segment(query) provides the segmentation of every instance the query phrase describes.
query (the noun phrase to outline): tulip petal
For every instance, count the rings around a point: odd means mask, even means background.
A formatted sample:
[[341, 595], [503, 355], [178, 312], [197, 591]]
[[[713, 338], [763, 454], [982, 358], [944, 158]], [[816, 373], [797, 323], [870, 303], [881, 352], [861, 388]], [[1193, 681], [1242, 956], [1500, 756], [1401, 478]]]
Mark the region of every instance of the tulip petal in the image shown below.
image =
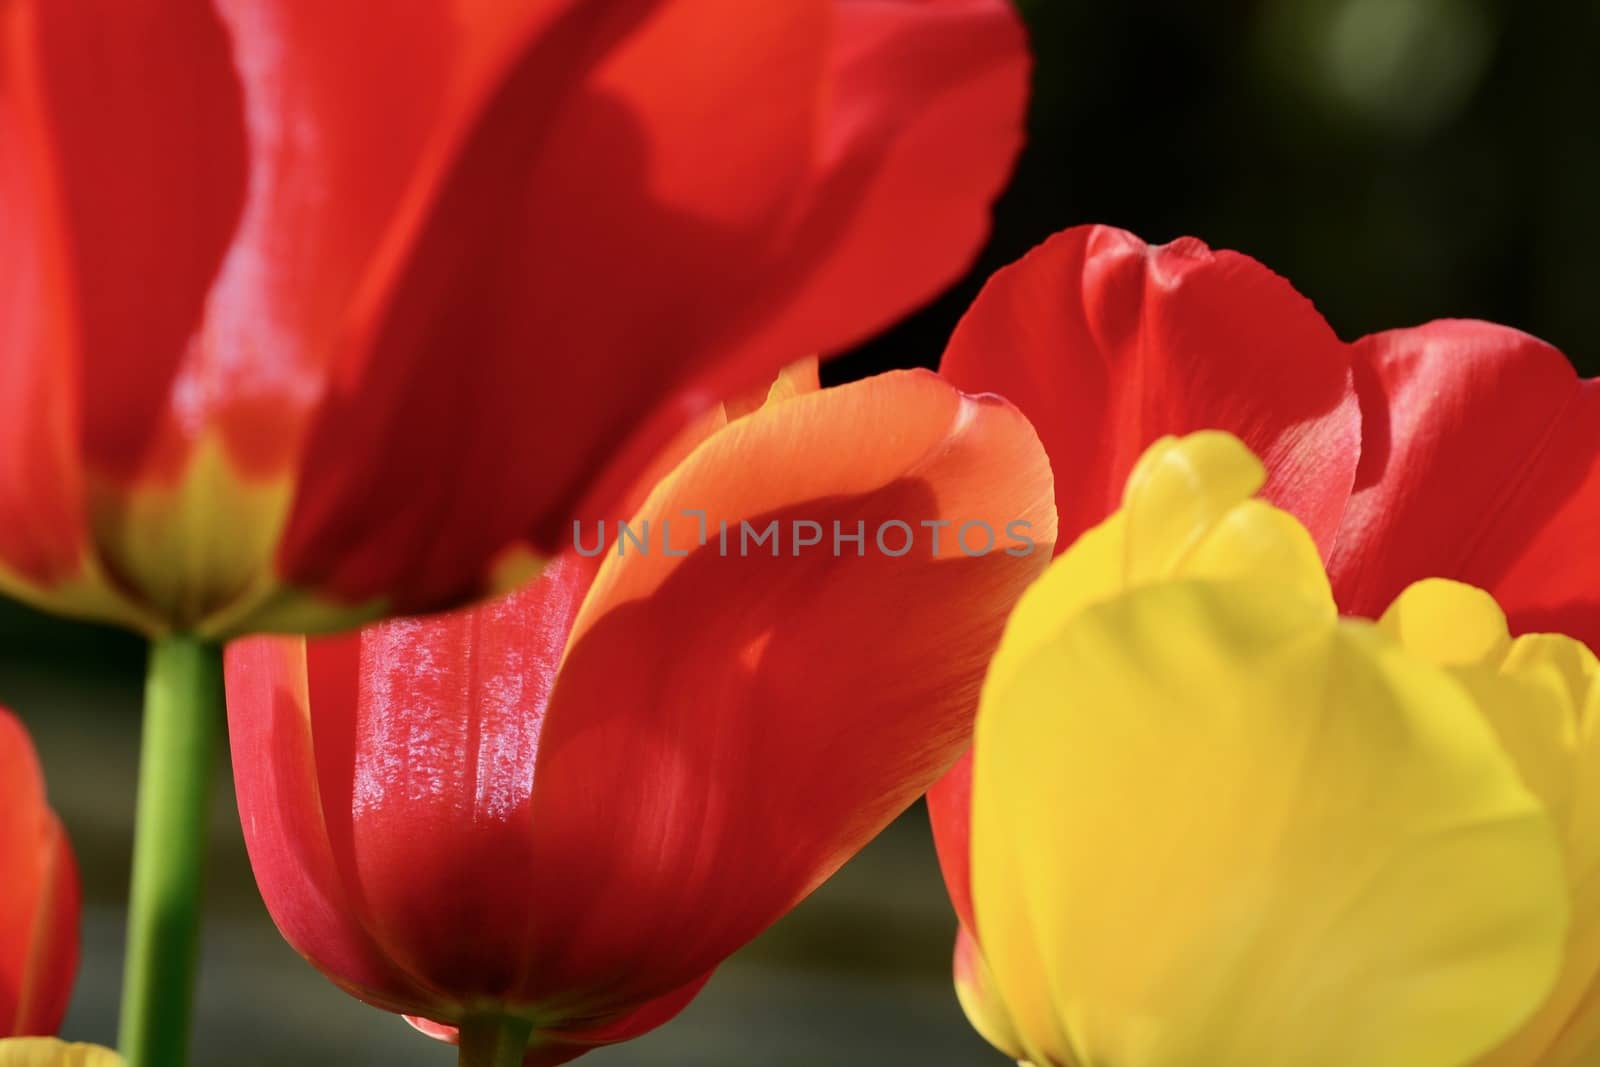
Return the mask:
[[[1276, 581], [1333, 610], [1331, 593], [1317, 550], [1305, 528], [1287, 513], [1254, 498], [1267, 477], [1262, 465], [1236, 437], [1216, 431], [1200, 431], [1181, 438], [1161, 438], [1147, 449], [1128, 478], [1120, 510], [1079, 537], [1021, 597], [1006, 624], [1005, 638], [990, 665], [987, 684], [996, 684], [1041, 645], [1054, 640], [1064, 618], [1140, 585], [1182, 577], [1221, 580], [1245, 578]], [[971, 755], [963, 758], [927, 795], [941, 868], [954, 906], [965, 927], [972, 929], [969, 876]]]
[[[278, 929], [293, 947], [349, 993], [378, 1006], [399, 1010], [431, 995], [431, 990], [395, 965], [373, 933], [358, 884], [344, 878], [345, 867], [334, 852], [333, 829], [345, 829], [342, 841], [348, 841], [348, 818], [332, 826], [324, 813], [324, 788], [319, 779], [319, 764], [336, 768], [349, 749], [334, 743], [354, 729], [353, 724], [337, 728], [352, 701], [341, 694], [354, 691], [355, 637], [327, 638], [316, 642], [316, 673], [310, 671], [304, 638], [254, 637], [233, 642], [227, 647], [225, 665], [230, 748], [246, 846], [262, 897]], [[326, 737], [313, 737], [311, 678], [316, 678], [317, 700], [331, 708], [322, 715]], [[349, 800], [335, 793], [331, 801]]]
[[963, 1011], [974, 1029], [989, 1043], [1012, 1059], [1020, 1060], [1023, 1056], [1022, 1043], [1016, 1033], [1002, 998], [980, 949], [964, 926], [958, 930], [953, 965], [956, 992]]
[[16, 1038], [0, 1040], [0, 1067], [122, 1067], [124, 1061], [113, 1050], [86, 1044], [70, 1044], [54, 1038]]
[[[19, 0], [0, 19], [0, 49], [6, 54], [0, 91], [8, 156], [22, 155], [0, 171], [1, 215], [22, 217], [26, 230], [0, 279], [1, 300], [13, 329], [25, 322], [0, 384], [0, 396], [14, 396], [6, 377], [40, 375], [44, 366], [56, 368], [61, 381], [33, 384], [54, 402], [37, 411], [16, 410], [24, 419], [58, 420], [67, 390], [82, 407], [72, 415], [79, 446], [92, 473], [121, 483], [152, 462], [177, 414], [170, 406], [174, 380], [195, 334], [210, 284], [240, 214], [246, 182], [242, 106], [225, 33], [207, 0], [157, 0], [136, 4], [99, 0], [72, 4]], [[58, 428], [22, 438], [57, 441]], [[41, 306], [26, 307], [29, 293]]]
[[0, 587], [37, 602], [44, 587], [74, 610], [125, 623], [140, 621], [114, 593], [95, 590], [103, 582], [91, 554], [85, 493], [107, 481], [119, 483], [151, 458], [169, 418], [166, 399], [237, 214], [244, 184], [239, 98], [224, 34], [205, 0], [61, 3], [19, 0], [0, 11], [0, 246], [0, 342], [7, 354], [0, 368]]
[[1211, 250], [1192, 238], [1153, 248], [1123, 230], [1080, 226], [1059, 234], [992, 277], [956, 330], [940, 370], [962, 389], [992, 391], [1013, 399], [1039, 430], [1054, 467], [1063, 546], [1112, 512], [1138, 456], [1158, 437], [1204, 429], [1224, 429], [1242, 438], [1270, 472], [1263, 496], [1304, 522], [1324, 555], [1329, 551], [1355, 472], [1361, 430], [1347, 352], [1309, 302], [1280, 277], [1242, 254]]
[[1022, 143], [1030, 63], [1023, 28], [1012, 5], [1002, 0], [838, 0], [821, 179], [792, 223], [791, 245], [781, 250], [796, 261], [777, 273], [769, 297], [782, 307], [747, 344], [780, 355], [797, 335], [823, 351], [843, 348], [935, 294], [971, 261], [989, 228], [989, 205], [1001, 190]]
[[1600, 979], [1600, 734], [1594, 722], [1600, 714], [1600, 660], [1579, 641], [1556, 635], [1528, 635], [1512, 641], [1504, 613], [1486, 592], [1449, 580], [1429, 579], [1409, 586], [1384, 613], [1380, 625], [1413, 653], [1452, 669], [1459, 681], [1470, 690], [1528, 787], [1540, 798], [1561, 833], [1573, 918], [1561, 978], [1536, 1015], [1476, 1067], [1519, 1067], [1526, 1064], [1583, 1063], [1569, 1054], [1584, 1047], [1577, 1035], [1593, 1005], [1582, 1004]]
[[[311, 430], [310, 451], [343, 456], [347, 462], [307, 472], [280, 557], [290, 577], [361, 598], [390, 587], [406, 569], [427, 576], [408, 607], [457, 599], [482, 586], [481, 560], [539, 523], [569, 517], [579, 494], [666, 394], [716, 350], [706, 324], [735, 317], [750, 262], [783, 208], [804, 189], [828, 36], [828, 5], [820, 1], [755, 5], [738, 0], [640, 0], [597, 5], [567, 2], [522, 46], [438, 179], [428, 211], [397, 251], [364, 336]], [[480, 520], [441, 538], [435, 516], [461, 512], [467, 500]], [[673, 430], [717, 398], [673, 404]], [[761, 377], [808, 350], [797, 346], [750, 376]], [[343, 506], [354, 492], [383, 504], [359, 510]], [[439, 351], [472, 351], [473, 360], [439, 360]], [[566, 532], [559, 521], [544, 532], [548, 547]], [[446, 467], [433, 458], [442, 446], [455, 457]]]
[[1566, 633], [1600, 650], [1600, 606], [1592, 581], [1577, 580], [1600, 538], [1600, 381], [1578, 381], [1568, 361], [1553, 348], [1515, 330], [1480, 322], [1444, 321], [1364, 338], [1355, 348], [1365, 427], [1360, 472], [1329, 568], [1342, 610], [1374, 618], [1411, 582], [1428, 577], [1451, 578], [1487, 589], [1506, 611], [1514, 633], [1534, 630]]
[[984, 952], [1033, 1063], [1161, 1067], [1206, 1063], [1446, 1067], [1468, 1061], [1503, 1038], [1539, 1005], [1560, 969], [1568, 906], [1557, 834], [1461, 686], [1442, 671], [1410, 657], [1363, 624], [1337, 624], [1323, 606], [1275, 583], [1158, 584], [1084, 610], [998, 686], [986, 686], [978, 725], [973, 811], [973, 895]]
[[0, 1036], [54, 1033], [64, 1016], [78, 966], [80, 894], [76, 863], [58, 819], [47, 805], [42, 774], [30, 740], [20, 722], [6, 710], [0, 708], [0, 870], [5, 873], [0, 879]]
[[[359, 635], [359, 661], [338, 677], [311, 678], [311, 724], [317, 747], [322, 812], [345, 885], [360, 896], [369, 926], [389, 957], [428, 988], [449, 990], [455, 998], [514, 999], [525, 964], [518, 935], [538, 915], [531, 904], [537, 880], [554, 877], [559, 868], [543, 863], [528, 839], [535, 761], [551, 690], [568, 633], [594, 569], [587, 560], [562, 556], [525, 589], [472, 610], [434, 617], [389, 620]], [[307, 655], [314, 672], [331, 650], [314, 640]], [[411, 1014], [429, 1014], [425, 1001], [406, 1007]], [[440, 922], [441, 901], [459, 918]]]
[[[460, 0], [446, 4], [399, 0], [383, 20], [343, 4], [263, 4], [247, 0], [216, 0], [229, 29], [245, 94], [252, 179], [245, 211], [207, 313], [207, 352], [189, 369], [207, 396], [223, 406], [207, 413], [224, 428], [233, 456], [250, 471], [278, 468], [299, 455], [313, 410], [330, 384], [340, 393], [361, 386], [349, 369], [335, 376], [332, 365], [355, 358], [351, 347], [376, 310], [384, 280], [464, 136], [513, 57], [573, 3], [551, 0], [509, 5]], [[529, 124], [536, 126], [543, 111], [529, 107]]]
[[[490, 543], [527, 533], [547, 549], [561, 543], [564, 515], [605, 516], [660, 446], [699, 411], [801, 355], [857, 339], [925, 297], [957, 271], [982, 238], [982, 211], [1007, 172], [1019, 136], [1024, 59], [1015, 19], [998, 0], [752, 4], [742, 0], [661, 0], [625, 5], [575, 5], [527, 50], [473, 132], [382, 300], [388, 310], [359, 369], [359, 387], [332, 395], [312, 432], [314, 451], [392, 457], [387, 466], [359, 465], [362, 490], [387, 502], [357, 514], [336, 507], [352, 487], [340, 469], [313, 472], [297, 504], [282, 559], [291, 576], [361, 598], [384, 586], [383, 577], [426, 549], [435, 600], [481, 579], [476, 562]], [[430, 518], [469, 497], [506, 503], [474, 528], [441, 540]], [[577, 53], [593, 64], [574, 90], [551, 99], [552, 57]], [[416, 473], [442, 440], [465, 452], [447, 474], [420, 484]], [[477, 377], [463, 378], [463, 364], [428, 358], [442, 347], [480, 352]], [[440, 392], [471, 395], [472, 425], [457, 425]], [[951, 158], [946, 134], [970, 128], [973, 143]], [[573, 209], [573, 189], [604, 212]], [[524, 464], [503, 463], [507, 454], [537, 457]], [[370, 469], [397, 472], [373, 482]]]
[[[528, 878], [546, 874], [528, 856], [526, 822], [540, 725], [568, 630], [594, 569], [587, 561], [569, 555], [552, 564], [524, 590], [475, 610], [428, 618], [394, 620], [339, 639], [251, 638], [229, 645], [226, 675], [236, 785], [253, 869], [269, 910], [287, 940], [330, 978], [363, 999], [398, 1012], [427, 1015], [460, 995], [504, 996], [513, 991], [522, 966], [519, 944], [506, 933], [528, 922]], [[440, 923], [436, 911], [446, 900], [473, 924]]]
[[[669, 990], [718, 962], [797, 902], [922, 792], [965, 746], [975, 688], [1010, 603], [1046, 560], [1054, 531], [1048, 474], [1036, 437], [1015, 410], [991, 398], [969, 398], [926, 373], [897, 373], [787, 400], [736, 422], [696, 450], [645, 502], [639, 521], [671, 522], [672, 545], [688, 555], [609, 555], [580, 612], [544, 726], [533, 806], [534, 846], [544, 868], [563, 873], [540, 881], [530, 904], [530, 990], [589, 990], [583, 1009], [601, 1012]], [[1028, 521], [1039, 546], [1030, 556], [962, 554], [956, 528], [945, 529], [937, 555], [922, 521], [987, 522], [998, 531], [1014, 520]], [[796, 553], [790, 542], [795, 520], [866, 533], [861, 556], [853, 544]], [[876, 528], [893, 519], [916, 529], [915, 548], [896, 558], [874, 544]], [[782, 538], [781, 557], [762, 547], [740, 556], [740, 520], [759, 530], [775, 520]], [[705, 509], [710, 535], [702, 546], [686, 508]], [[727, 556], [719, 551], [719, 522], [732, 523]]]

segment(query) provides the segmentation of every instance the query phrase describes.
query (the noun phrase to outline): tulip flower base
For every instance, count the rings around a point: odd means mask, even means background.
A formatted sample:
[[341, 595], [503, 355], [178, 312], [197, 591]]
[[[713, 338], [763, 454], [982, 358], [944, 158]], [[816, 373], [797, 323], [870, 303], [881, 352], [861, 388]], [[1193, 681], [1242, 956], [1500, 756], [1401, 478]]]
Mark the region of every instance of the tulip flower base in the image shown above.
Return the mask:
[[459, 1067], [519, 1067], [523, 1062], [533, 1027], [531, 1022], [508, 1017], [489, 1016], [466, 1021], [460, 1028], [459, 1045]]
[[216, 755], [225, 721], [220, 646], [186, 637], [164, 637], [152, 644], [147, 677], [119, 1045], [130, 1067], [181, 1067], [185, 1063], [197, 968], [204, 857]]

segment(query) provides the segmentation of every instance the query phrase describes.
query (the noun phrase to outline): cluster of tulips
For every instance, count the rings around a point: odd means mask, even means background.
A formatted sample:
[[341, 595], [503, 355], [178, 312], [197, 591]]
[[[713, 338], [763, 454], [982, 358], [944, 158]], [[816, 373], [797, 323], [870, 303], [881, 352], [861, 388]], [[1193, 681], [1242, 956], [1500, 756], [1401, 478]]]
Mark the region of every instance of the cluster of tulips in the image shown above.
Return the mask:
[[[940, 366], [820, 388], [816, 362], [901, 316], [965, 268], [1021, 140], [1028, 63], [1023, 32], [1005, 0], [415, 0], [373, 19], [359, 5], [261, 0], [11, 0], [0, 12], [0, 590], [48, 611], [131, 627], [151, 639], [119, 1052], [57, 1040], [77, 962], [78, 875], [24, 730], [0, 711], [0, 1066], [181, 1067], [188, 1053], [209, 774], [226, 730], [245, 841], [264, 902], [284, 937], [338, 988], [458, 1048], [467, 1067], [547, 1067], [668, 1023], [731, 954], [777, 920], [925, 793], [957, 924], [955, 995], [991, 1044], [1034, 1067], [1578, 1067], [1600, 1060], [1600, 383], [1579, 380], [1561, 353], [1508, 327], [1449, 320], [1343, 343], [1290, 284], [1244, 255], [1090, 226], [1060, 233], [991, 279], [952, 336]], [[685, 514], [716, 524], [1025, 528], [1036, 551], [973, 552], [950, 536], [891, 552], [860, 538], [833, 552], [722, 552]], [[574, 552], [574, 523], [675, 530], [657, 551]]]

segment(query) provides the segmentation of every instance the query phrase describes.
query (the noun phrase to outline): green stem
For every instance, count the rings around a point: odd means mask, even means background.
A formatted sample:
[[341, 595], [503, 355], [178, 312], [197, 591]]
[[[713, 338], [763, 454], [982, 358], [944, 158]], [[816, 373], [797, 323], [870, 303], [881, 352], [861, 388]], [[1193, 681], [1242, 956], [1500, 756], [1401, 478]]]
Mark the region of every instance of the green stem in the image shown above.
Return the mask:
[[459, 1028], [460, 1037], [458, 1067], [520, 1067], [524, 1060], [532, 1030], [532, 1023], [525, 1020], [500, 1016], [483, 1016], [466, 1019]]
[[198, 963], [204, 863], [216, 754], [225, 727], [220, 646], [186, 637], [166, 637], [153, 643], [148, 661], [119, 1044], [129, 1067], [183, 1067], [186, 1059]]

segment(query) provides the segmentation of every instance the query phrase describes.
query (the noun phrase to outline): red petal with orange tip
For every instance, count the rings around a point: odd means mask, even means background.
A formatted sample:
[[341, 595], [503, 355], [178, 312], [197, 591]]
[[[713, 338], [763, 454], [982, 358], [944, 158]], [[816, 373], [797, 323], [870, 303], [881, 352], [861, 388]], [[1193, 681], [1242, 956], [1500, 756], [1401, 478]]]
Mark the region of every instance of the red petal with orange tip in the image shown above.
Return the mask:
[[[608, 552], [591, 585], [591, 562], [568, 554], [516, 595], [453, 616], [385, 622], [349, 639], [311, 642], [301, 668], [292, 639], [238, 642], [228, 655], [229, 700], [241, 812], [262, 895], [290, 942], [344, 987], [446, 1034], [468, 1004], [543, 1019], [543, 1056], [624, 1038], [665, 1019], [721, 960], [785, 912], [930, 785], [967, 744], [978, 684], [1012, 601], [1046, 562], [1054, 537], [1054, 512], [1044, 451], [1024, 418], [998, 399], [964, 397], [933, 374], [893, 374], [833, 390], [786, 393], [703, 442], [652, 491], [634, 522], [652, 547]], [[788, 531], [780, 554], [738, 555], [740, 521], [799, 521], [866, 537], [835, 558], [831, 542], [795, 556]], [[889, 519], [916, 529], [915, 547], [901, 556], [881, 552], [874, 534]], [[963, 554], [960, 523], [989, 523], [998, 542], [982, 557]], [[937, 554], [923, 521], [949, 521]], [[1038, 543], [1031, 555], [1007, 555], [1023, 533]], [[720, 551], [719, 522], [733, 523], [731, 552]], [[707, 512], [705, 544], [687, 508]]]
[[78, 876], [71, 850], [56, 815], [47, 806], [42, 775], [29, 738], [18, 719], [0, 708], [0, 870], [5, 873], [0, 879], [0, 1036], [52, 1036], [64, 1016], [78, 964], [80, 898]]
[[[537, 851], [565, 875], [536, 884], [533, 909], [545, 919], [530, 980], [538, 990], [586, 989], [588, 1010], [600, 1011], [661, 993], [706, 970], [784, 913], [925, 789], [957, 756], [968, 739], [976, 687], [1012, 600], [1044, 564], [1055, 535], [1047, 469], [1035, 435], [1014, 409], [995, 399], [964, 397], [929, 374], [888, 375], [775, 404], [711, 439], [653, 492], [640, 518], [674, 521], [674, 544], [689, 555], [608, 558], [579, 615], [542, 735], [532, 824]], [[874, 535], [896, 521], [951, 521], [936, 558], [923, 529], [911, 554], [891, 559], [875, 545], [799, 553], [786, 531], [778, 559], [763, 549], [720, 551], [720, 522], [791, 530], [795, 520]], [[964, 556], [955, 542], [962, 523], [984, 521], [1001, 530], [1014, 519], [1028, 522], [1039, 547], [1029, 556]], [[705, 509], [711, 533], [703, 547], [675, 518], [688, 508]]]
[[1489, 590], [1505, 609], [1515, 632], [1550, 631], [1570, 634], [1600, 651], [1600, 587], [1596, 548], [1600, 543], [1600, 380], [1580, 381], [1559, 351], [1519, 331], [1479, 321], [1439, 321], [1415, 328], [1372, 335], [1357, 344], [1357, 380], [1362, 399], [1364, 438], [1357, 483], [1330, 565], [1336, 596], [1343, 612], [1376, 618], [1405, 586], [1424, 577], [1449, 577]]
[[1327, 557], [1355, 474], [1361, 421], [1347, 351], [1312, 306], [1282, 278], [1239, 252], [1213, 251], [1192, 237], [1155, 247], [1122, 230], [1090, 225], [1066, 230], [992, 277], [958, 327], [941, 363], [941, 373], [963, 389], [992, 391], [1011, 398], [1036, 425], [1052, 459], [1063, 546], [1115, 510], [1133, 463], [1156, 437], [1210, 428], [1231, 431], [1264, 460], [1270, 475], [1263, 496], [1301, 519]]

